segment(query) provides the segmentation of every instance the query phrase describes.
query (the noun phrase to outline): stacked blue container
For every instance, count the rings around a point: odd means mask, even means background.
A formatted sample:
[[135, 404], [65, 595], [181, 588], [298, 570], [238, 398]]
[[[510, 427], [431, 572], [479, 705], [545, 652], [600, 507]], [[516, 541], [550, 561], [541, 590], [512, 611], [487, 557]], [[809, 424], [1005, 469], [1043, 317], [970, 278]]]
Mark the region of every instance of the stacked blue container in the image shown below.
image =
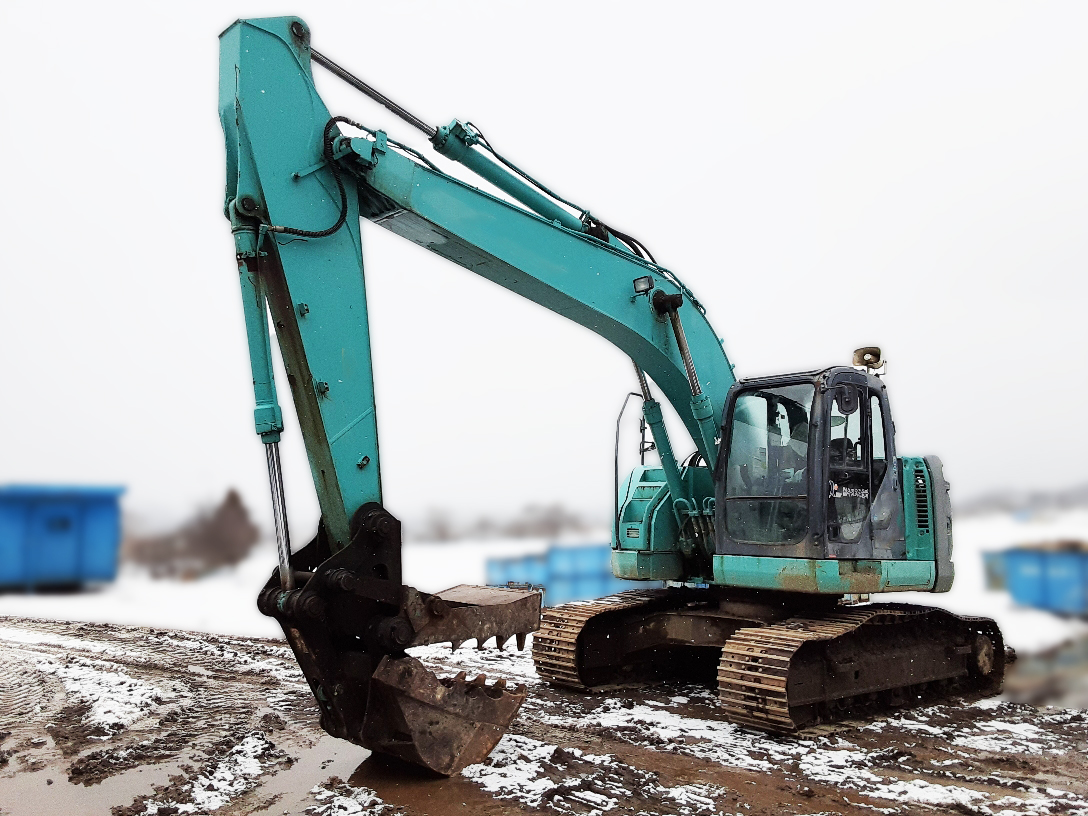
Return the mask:
[[542, 555], [534, 555], [516, 558], [496, 558], [488, 559], [486, 563], [486, 581], [489, 586], [504, 586], [510, 583], [519, 584], [542, 585], [546, 583], [547, 575], [546, 557]]
[[94, 581], [110, 581], [116, 577], [118, 548], [121, 530], [120, 525], [119, 498], [125, 489], [117, 487], [35, 486], [0, 486], [0, 588], [26, 588], [73, 585]]
[[659, 585], [655, 583], [628, 581], [615, 578], [611, 571], [611, 550], [608, 544], [562, 546], [552, 544], [545, 554], [517, 558], [489, 559], [487, 563], [487, 584], [494, 586], [503, 586], [510, 582], [545, 586], [545, 605], [553, 606], [572, 601], [602, 597], [626, 590]]
[[1010, 594], [1017, 603], [1066, 615], [1088, 615], [1088, 548], [1081, 542], [1060, 542], [1033, 547], [1020, 547], [1002, 553], [1005, 582]]

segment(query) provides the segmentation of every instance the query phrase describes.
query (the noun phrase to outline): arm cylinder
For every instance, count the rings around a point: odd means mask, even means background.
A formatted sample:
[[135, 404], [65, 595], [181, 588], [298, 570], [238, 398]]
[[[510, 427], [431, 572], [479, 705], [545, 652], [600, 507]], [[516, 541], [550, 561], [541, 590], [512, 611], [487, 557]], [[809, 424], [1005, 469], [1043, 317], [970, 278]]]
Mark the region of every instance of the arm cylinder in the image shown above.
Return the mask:
[[259, 249], [257, 232], [239, 218], [232, 202], [230, 206], [238, 265], [256, 406], [254, 412], [255, 429], [265, 444], [266, 461], [273, 507], [274, 528], [277, 546], [281, 587], [285, 590], [293, 590], [295, 583], [290, 564], [290, 542], [278, 444], [283, 427], [281, 410], [276, 396], [267, 319], [266, 301], [259, 273]]
[[548, 198], [531, 186], [475, 148], [475, 136], [457, 120], [439, 129], [432, 139], [432, 144], [439, 153], [465, 166], [538, 214], [551, 221], [557, 221], [565, 228], [580, 232], [584, 230], [580, 219]]

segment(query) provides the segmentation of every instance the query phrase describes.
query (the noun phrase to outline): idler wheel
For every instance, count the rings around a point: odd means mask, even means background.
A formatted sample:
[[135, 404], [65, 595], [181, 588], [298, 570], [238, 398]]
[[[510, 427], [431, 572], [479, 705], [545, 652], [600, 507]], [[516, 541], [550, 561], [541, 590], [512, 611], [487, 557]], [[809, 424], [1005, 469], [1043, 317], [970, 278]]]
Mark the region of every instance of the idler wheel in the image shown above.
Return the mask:
[[991, 675], [995, 666], [995, 656], [993, 643], [988, 636], [979, 634], [975, 639], [972, 649], [973, 669], [979, 676], [987, 677]]

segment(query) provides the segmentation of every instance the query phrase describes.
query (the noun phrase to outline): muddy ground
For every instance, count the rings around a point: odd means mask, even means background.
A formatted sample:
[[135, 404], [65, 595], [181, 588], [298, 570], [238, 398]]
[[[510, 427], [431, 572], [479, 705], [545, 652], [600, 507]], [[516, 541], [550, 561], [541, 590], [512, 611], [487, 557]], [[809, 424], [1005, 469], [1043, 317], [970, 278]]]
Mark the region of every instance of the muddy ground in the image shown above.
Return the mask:
[[847, 722], [785, 739], [738, 729], [721, 718], [711, 689], [674, 684], [610, 696], [585, 696], [553, 690], [537, 681], [528, 651], [434, 647], [414, 651], [439, 674], [480, 671], [530, 685], [530, 695], [517, 722], [487, 762], [450, 779], [429, 778], [326, 735], [318, 728], [316, 707], [289, 651], [281, 642], [165, 630], [0, 617], [0, 815], [101, 814], [310, 814], [316, 816], [419, 814], [867, 814], [873, 813], [1088, 814], [1088, 719], [1083, 712], [994, 701], [964, 701], [894, 713], [871, 723]]

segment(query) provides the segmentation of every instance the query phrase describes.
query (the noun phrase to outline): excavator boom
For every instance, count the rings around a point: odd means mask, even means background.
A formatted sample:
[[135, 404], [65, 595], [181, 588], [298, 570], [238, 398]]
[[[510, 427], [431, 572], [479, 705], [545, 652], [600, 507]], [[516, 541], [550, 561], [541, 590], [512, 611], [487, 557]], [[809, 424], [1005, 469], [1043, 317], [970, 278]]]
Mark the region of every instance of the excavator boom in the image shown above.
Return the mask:
[[[671, 273], [635, 252], [588, 217], [572, 215], [481, 152], [474, 132], [457, 123], [428, 131], [437, 150], [473, 169], [536, 212], [460, 182], [377, 130], [346, 137], [322, 102], [313, 83], [308, 29], [297, 17], [239, 21], [221, 35], [220, 113], [227, 151], [226, 213], [232, 224], [253, 370], [256, 430], [266, 442], [281, 566], [260, 595], [260, 609], [279, 620], [321, 707], [323, 725], [330, 733], [448, 774], [487, 755], [524, 698], [524, 691], [474, 680], [439, 681], [404, 651], [423, 643], [497, 640], [498, 645], [538, 628], [541, 596], [533, 591], [458, 588], [431, 596], [402, 585], [400, 523], [383, 505], [360, 218], [364, 218], [589, 328], [629, 352], [643, 380], [649, 374], [676, 408], [708, 463], [716, 457], [715, 421], [734, 377], [719, 340], [696, 301]], [[273, 377], [266, 310], [270, 311], [307, 452], [322, 515], [318, 537], [291, 555], [278, 452], [282, 421]], [[653, 426], [662, 457], [674, 462], [658, 408]], [[674, 463], [671, 480], [678, 497], [684, 489]], [[683, 325], [675, 313], [686, 299], [690, 302]]]

